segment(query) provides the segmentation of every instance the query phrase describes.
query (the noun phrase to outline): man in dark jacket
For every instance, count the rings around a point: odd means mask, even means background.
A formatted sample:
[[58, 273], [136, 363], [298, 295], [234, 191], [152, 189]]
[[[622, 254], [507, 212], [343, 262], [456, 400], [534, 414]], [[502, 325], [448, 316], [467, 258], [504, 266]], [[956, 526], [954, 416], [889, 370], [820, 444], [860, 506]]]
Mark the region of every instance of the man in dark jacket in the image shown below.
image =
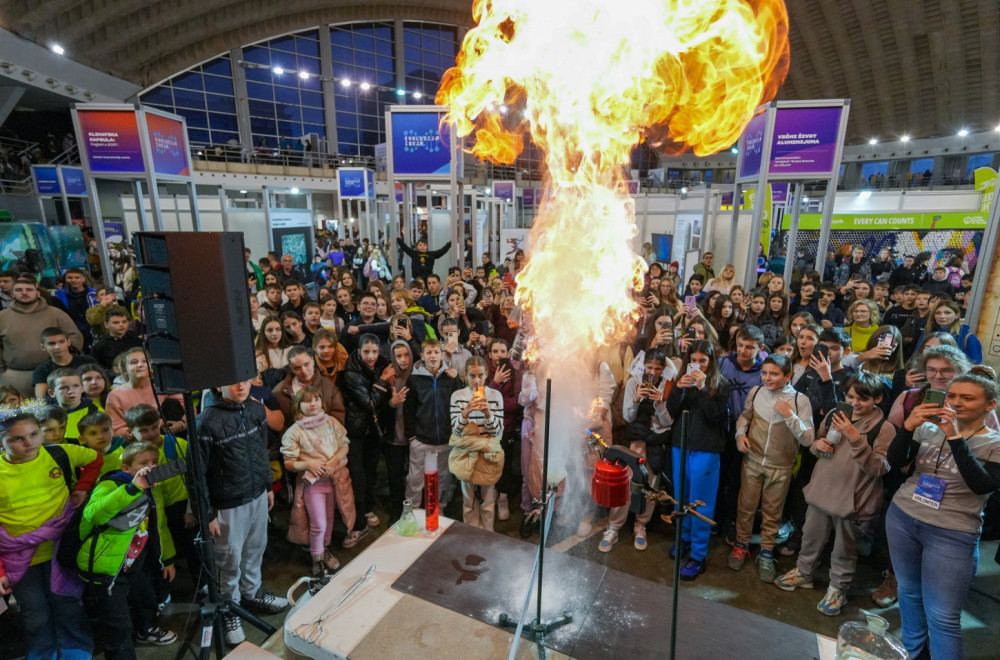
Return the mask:
[[[249, 398], [251, 383], [247, 381], [221, 388], [221, 396], [197, 417], [197, 442], [191, 445], [200, 453], [199, 472], [192, 476], [208, 488], [210, 531], [215, 543], [215, 559], [220, 574], [219, 589], [221, 597], [231, 599], [249, 610], [264, 614], [276, 614], [287, 608], [288, 601], [262, 590], [261, 566], [267, 541], [268, 512], [274, 505], [273, 483], [267, 447], [267, 421], [264, 405]], [[224, 635], [228, 645], [235, 646], [246, 639], [239, 616], [227, 613], [224, 619]]]
[[917, 283], [923, 273], [923, 269], [915, 265], [915, 258], [911, 255], [906, 255], [903, 259], [902, 265], [893, 270], [890, 275], [888, 280], [891, 291], [898, 286], [905, 286]]
[[87, 310], [98, 303], [97, 293], [89, 284], [86, 274], [80, 268], [72, 267], [67, 269], [63, 277], [64, 287], [53, 292], [53, 297], [62, 303], [84, 338], [84, 352], [88, 352], [93, 340], [91, 327], [86, 318]]
[[403, 252], [411, 257], [411, 261], [412, 277], [415, 279], [419, 277], [426, 281], [427, 277], [433, 272], [434, 262], [439, 258], [445, 255], [451, 247], [450, 241], [436, 251], [429, 251], [427, 241], [423, 239], [419, 239], [416, 244], [415, 249], [406, 245], [401, 237], [396, 241]]
[[[394, 415], [388, 405], [391, 394], [395, 371], [388, 359], [380, 355], [380, 341], [375, 335], [365, 334], [360, 337], [358, 350], [350, 355], [339, 378], [346, 405], [345, 427], [349, 437], [348, 467], [351, 477], [356, 509], [358, 514], [353, 532], [357, 536], [352, 545], [372, 527], [378, 526], [381, 522], [373, 510], [376, 502], [375, 486], [381, 445], [383, 441], [392, 441], [386, 430], [391, 428]], [[390, 511], [397, 507], [401, 510], [405, 492], [390, 493]]]
[[444, 509], [450, 499], [454, 479], [448, 466], [449, 442], [451, 431], [450, 409], [452, 393], [463, 387], [455, 371], [445, 369], [443, 363], [443, 352], [439, 341], [427, 340], [422, 344], [421, 361], [414, 368], [407, 384], [409, 389], [404, 406], [404, 420], [405, 432], [410, 444], [410, 456], [405, 497], [417, 504], [421, 499], [424, 477], [425, 455], [436, 454], [439, 483], [439, 508]]

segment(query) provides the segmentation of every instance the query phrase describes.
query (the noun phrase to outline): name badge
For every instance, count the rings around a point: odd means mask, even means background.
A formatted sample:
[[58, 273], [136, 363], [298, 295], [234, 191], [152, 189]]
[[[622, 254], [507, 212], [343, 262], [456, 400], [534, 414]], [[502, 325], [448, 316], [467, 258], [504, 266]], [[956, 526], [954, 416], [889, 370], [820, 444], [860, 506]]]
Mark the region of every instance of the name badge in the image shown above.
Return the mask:
[[934, 509], [939, 509], [947, 484], [942, 480], [930, 474], [924, 473], [919, 476], [918, 483], [912, 499], [917, 502], [929, 506]]

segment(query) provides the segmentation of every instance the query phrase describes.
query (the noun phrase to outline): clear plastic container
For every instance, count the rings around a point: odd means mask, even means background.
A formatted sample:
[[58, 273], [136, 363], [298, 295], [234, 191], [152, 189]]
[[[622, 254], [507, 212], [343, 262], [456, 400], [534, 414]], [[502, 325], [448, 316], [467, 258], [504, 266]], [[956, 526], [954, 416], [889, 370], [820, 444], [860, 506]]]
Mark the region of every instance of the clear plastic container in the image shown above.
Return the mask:
[[850, 621], [840, 627], [838, 635], [836, 656], [837, 660], [907, 660], [908, 655], [902, 643], [892, 635], [888, 634], [889, 623], [881, 617], [867, 612], [863, 612], [868, 622]]
[[400, 536], [408, 537], [416, 534], [419, 530], [418, 523], [412, 509], [412, 501], [407, 499], [403, 501], [404, 508], [401, 516], [396, 526], [397, 532]]

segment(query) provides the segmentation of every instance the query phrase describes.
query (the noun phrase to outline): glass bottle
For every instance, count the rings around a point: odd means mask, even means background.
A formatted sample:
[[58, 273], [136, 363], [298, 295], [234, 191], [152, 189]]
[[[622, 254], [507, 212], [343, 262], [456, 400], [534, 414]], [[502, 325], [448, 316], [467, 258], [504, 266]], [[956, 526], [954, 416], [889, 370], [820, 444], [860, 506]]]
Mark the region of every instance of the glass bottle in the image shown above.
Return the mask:
[[436, 534], [439, 528], [439, 478], [437, 460], [437, 454], [433, 452], [426, 452], [425, 457], [424, 475], [425, 479], [424, 505], [425, 509], [425, 531], [430, 535]]
[[401, 516], [396, 525], [397, 533], [401, 536], [407, 537], [415, 535], [419, 529], [418, 524], [412, 509], [412, 501], [408, 499], [403, 501], [403, 511]]
[[897, 638], [887, 633], [890, 624], [883, 618], [867, 612], [863, 612], [867, 619], [867, 624], [859, 621], [849, 621], [840, 627], [838, 635], [836, 656], [837, 660], [906, 660], [908, 655], [904, 646]]

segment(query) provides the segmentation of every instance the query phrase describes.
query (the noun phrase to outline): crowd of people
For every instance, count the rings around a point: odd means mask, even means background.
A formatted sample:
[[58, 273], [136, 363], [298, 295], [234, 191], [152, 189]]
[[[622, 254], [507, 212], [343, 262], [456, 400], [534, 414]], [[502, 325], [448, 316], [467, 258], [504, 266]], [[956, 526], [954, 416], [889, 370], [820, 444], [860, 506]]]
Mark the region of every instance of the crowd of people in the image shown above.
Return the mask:
[[[0, 593], [18, 600], [31, 657], [87, 657], [96, 644], [110, 658], [135, 658], [135, 644], [170, 644], [177, 636], [157, 622], [178, 565], [203, 581], [189, 486], [208, 475], [206, 496], [220, 593], [256, 613], [280, 613], [288, 602], [262, 589], [261, 565], [269, 540], [280, 534], [309, 554], [313, 576], [321, 580], [339, 568], [338, 549], [358, 546], [387, 515], [390, 525], [423, 499], [425, 465], [438, 468], [440, 507], [460, 497], [463, 522], [488, 530], [519, 512], [522, 539], [537, 533], [539, 423], [546, 404], [537, 366], [524, 356], [531, 325], [515, 304], [516, 276], [526, 262], [521, 251], [499, 265], [465, 251], [465, 268], [451, 267], [442, 282], [434, 267], [451, 245], [432, 251], [424, 238], [398, 247], [409, 258], [411, 278], [390, 274], [384, 248], [323, 233], [315, 264], [296, 264], [291, 255], [245, 256], [258, 377], [200, 393], [196, 420], [188, 420], [180, 396], [156, 394], [145, 350], [141, 299], [127, 247], [112, 259], [122, 277], [95, 287], [83, 271], [69, 268], [55, 291], [42, 290], [33, 276], [0, 272], [0, 397]], [[651, 263], [637, 300], [637, 323], [616, 344], [601, 348], [592, 374], [596, 405], [590, 428], [644, 458], [657, 482], [680, 498], [680, 462], [687, 461], [686, 496], [706, 503], [699, 512], [720, 522], [717, 535], [703, 520], [685, 518], [682, 545], [669, 551], [687, 581], [707, 571], [710, 544], [728, 542], [727, 568], [739, 572], [752, 557], [760, 579], [784, 590], [814, 587], [825, 545], [833, 537], [828, 588], [816, 608], [834, 617], [846, 604], [859, 556], [887, 541], [886, 581], [870, 596], [877, 606], [900, 602], [904, 641], [912, 657], [961, 658], [961, 611], [975, 571], [987, 497], [1000, 487], [1000, 425], [994, 412], [1000, 391], [977, 337], [962, 321], [968, 278], [948, 265], [920, 271], [913, 257], [868, 259], [859, 247], [827, 279], [811, 270], [790, 281], [766, 271], [751, 290], [737, 284], [732, 264], [716, 270], [710, 252], [682, 282], [677, 264]], [[586, 506], [575, 532], [589, 537], [599, 517], [609, 518], [596, 548], [610, 553], [631, 516], [627, 506], [609, 510]], [[186, 456], [192, 434], [204, 474], [150, 480], [151, 469]], [[632, 521], [633, 546], [644, 552], [652, 505]], [[225, 638], [232, 646], [246, 639], [238, 616], [226, 615]], [[290, 508], [287, 529], [277, 530], [267, 519], [275, 502]], [[690, 419], [686, 457], [674, 422], [687, 411]], [[796, 560], [779, 572], [782, 556]]]

